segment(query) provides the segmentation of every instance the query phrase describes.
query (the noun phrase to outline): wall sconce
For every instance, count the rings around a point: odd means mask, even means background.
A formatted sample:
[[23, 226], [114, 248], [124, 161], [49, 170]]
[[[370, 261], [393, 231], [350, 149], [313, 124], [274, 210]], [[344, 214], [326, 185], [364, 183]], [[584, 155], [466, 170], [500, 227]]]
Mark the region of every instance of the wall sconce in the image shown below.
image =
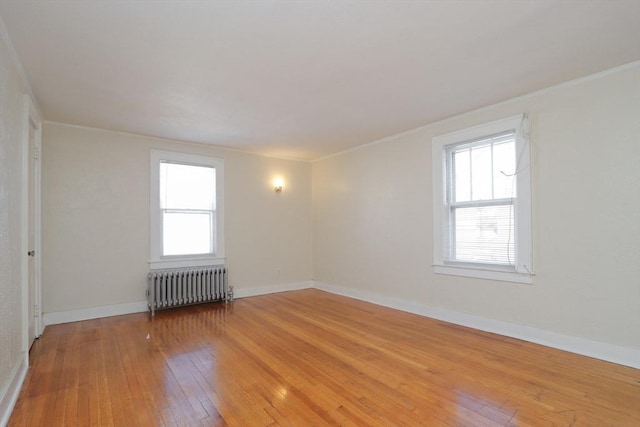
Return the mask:
[[280, 178], [276, 178], [273, 183], [274, 185], [275, 192], [278, 193], [282, 192], [283, 186], [283, 180]]

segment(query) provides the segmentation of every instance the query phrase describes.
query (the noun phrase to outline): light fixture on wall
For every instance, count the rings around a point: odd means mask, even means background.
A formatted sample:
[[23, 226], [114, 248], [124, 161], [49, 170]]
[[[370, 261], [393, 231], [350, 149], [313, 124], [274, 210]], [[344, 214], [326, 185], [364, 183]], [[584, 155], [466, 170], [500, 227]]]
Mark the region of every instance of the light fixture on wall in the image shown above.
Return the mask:
[[282, 192], [283, 186], [283, 182], [282, 178], [276, 178], [273, 183], [274, 185], [275, 192], [278, 193]]

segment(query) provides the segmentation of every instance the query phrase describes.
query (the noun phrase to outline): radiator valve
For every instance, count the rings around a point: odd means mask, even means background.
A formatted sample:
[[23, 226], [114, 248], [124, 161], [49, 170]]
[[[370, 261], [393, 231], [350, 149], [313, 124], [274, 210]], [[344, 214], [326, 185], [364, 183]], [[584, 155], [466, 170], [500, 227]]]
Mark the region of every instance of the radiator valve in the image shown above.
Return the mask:
[[234, 295], [233, 286], [230, 286], [228, 290], [226, 301], [227, 303], [229, 302], [233, 302], [234, 298]]

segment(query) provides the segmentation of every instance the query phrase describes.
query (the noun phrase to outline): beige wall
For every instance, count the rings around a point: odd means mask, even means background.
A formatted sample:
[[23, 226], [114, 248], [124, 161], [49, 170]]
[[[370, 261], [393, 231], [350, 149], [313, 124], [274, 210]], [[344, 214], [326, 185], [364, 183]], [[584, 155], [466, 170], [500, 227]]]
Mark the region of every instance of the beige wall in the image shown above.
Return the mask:
[[[640, 69], [636, 66], [487, 108], [313, 163], [314, 259], [314, 280], [334, 285], [487, 318], [636, 349], [640, 348], [640, 122]], [[536, 275], [533, 286], [433, 274], [432, 266], [432, 204], [431, 139], [436, 136], [521, 112], [529, 112], [532, 126], [532, 163], [534, 266]]]
[[22, 275], [21, 268], [22, 242], [21, 227], [23, 219], [22, 214], [22, 153], [23, 99], [24, 88], [3, 36], [4, 32], [0, 31], [0, 425], [3, 412], [4, 395], [24, 353], [22, 330]]
[[[149, 152], [151, 148], [213, 156], [225, 159], [225, 245], [231, 285], [238, 291], [251, 287], [289, 284], [309, 280], [311, 276], [311, 167], [309, 163], [274, 159], [206, 146], [46, 122], [43, 131], [43, 259], [43, 311], [47, 313], [141, 301], [145, 299], [149, 254]], [[276, 174], [284, 177], [285, 187], [281, 194], [276, 194], [271, 183]]]

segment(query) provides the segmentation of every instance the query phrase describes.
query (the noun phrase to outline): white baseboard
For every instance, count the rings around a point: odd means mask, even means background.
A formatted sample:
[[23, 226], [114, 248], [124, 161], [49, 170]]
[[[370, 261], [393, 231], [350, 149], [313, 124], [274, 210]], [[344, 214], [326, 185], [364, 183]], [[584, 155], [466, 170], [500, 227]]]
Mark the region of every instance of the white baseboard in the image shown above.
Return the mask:
[[[45, 326], [93, 319], [148, 311], [147, 300], [137, 302], [73, 310], [57, 312], [45, 313], [43, 317]], [[306, 281], [287, 284], [254, 287], [246, 288], [234, 289], [234, 298], [241, 298], [268, 294], [280, 292], [313, 288], [314, 285], [312, 281]]]
[[45, 313], [43, 317], [45, 326], [50, 325], [93, 319], [114, 316], [135, 313], [144, 312], [148, 310], [147, 301], [140, 301], [138, 302], [128, 303], [113, 305], [64, 311], [59, 312]]
[[397, 299], [370, 292], [351, 289], [319, 282], [314, 282], [314, 288], [328, 292], [353, 298], [383, 306], [432, 318], [488, 332], [519, 339], [530, 342], [631, 367], [640, 368], [640, 350], [557, 333], [553, 332], [467, 314], [441, 308], [428, 306], [405, 300]]
[[[281, 292], [314, 288], [335, 294], [353, 298], [383, 306], [493, 333], [539, 344], [635, 368], [640, 368], [640, 350], [601, 342], [486, 318], [390, 297], [366, 291], [357, 290], [313, 281], [306, 281], [294, 283], [234, 289], [234, 298], [243, 298]], [[44, 314], [44, 325], [51, 325], [147, 311], [147, 301], [138, 302]]]
[[23, 384], [28, 368], [28, 353], [24, 351], [24, 354], [16, 364], [7, 380], [7, 384], [2, 386], [0, 389], [0, 426], [4, 427], [7, 425]]
[[247, 288], [242, 288], [236, 289], [234, 286], [234, 298], [242, 298], [269, 294], [288, 291], [300, 290], [312, 288], [314, 287], [314, 281], [303, 281], [305, 282], [300, 282], [285, 284], [262, 286]]

